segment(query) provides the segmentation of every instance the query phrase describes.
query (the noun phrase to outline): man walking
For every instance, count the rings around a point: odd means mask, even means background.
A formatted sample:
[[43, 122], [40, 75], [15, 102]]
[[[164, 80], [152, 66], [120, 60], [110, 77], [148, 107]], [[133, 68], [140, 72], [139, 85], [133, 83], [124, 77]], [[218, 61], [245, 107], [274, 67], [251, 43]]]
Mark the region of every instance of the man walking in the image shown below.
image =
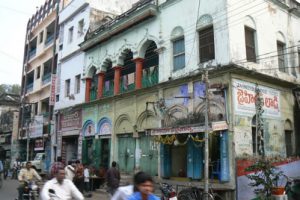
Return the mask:
[[111, 195], [113, 195], [119, 186], [120, 180], [120, 173], [119, 171], [116, 167], [117, 163], [114, 161], [112, 162], [112, 166], [107, 172], [106, 177], [107, 181], [108, 191]]

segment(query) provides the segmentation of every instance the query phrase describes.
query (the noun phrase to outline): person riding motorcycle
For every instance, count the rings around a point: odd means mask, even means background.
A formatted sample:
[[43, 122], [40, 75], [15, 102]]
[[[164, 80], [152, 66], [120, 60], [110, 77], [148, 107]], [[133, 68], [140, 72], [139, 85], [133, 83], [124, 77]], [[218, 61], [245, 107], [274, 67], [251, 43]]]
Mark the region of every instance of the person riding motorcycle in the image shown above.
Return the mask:
[[42, 180], [41, 178], [34, 168], [32, 168], [31, 162], [27, 162], [26, 164], [26, 168], [22, 168], [18, 176], [18, 181], [19, 179], [20, 184], [18, 188], [19, 194], [19, 200], [22, 200], [23, 198], [22, 194], [23, 194], [25, 187], [25, 183], [28, 182], [26, 183], [33, 181], [34, 179], [34, 178], [40, 181]]

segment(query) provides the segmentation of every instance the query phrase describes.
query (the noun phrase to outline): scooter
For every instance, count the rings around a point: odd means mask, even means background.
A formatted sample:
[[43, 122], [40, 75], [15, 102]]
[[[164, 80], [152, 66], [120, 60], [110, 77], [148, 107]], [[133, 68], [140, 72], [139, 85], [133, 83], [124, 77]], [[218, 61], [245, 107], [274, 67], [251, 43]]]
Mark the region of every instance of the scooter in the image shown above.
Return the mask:
[[36, 185], [35, 181], [25, 181], [25, 186], [23, 196], [22, 195], [23, 200], [38, 200], [39, 198], [39, 188], [37, 184]]
[[160, 189], [162, 193], [162, 195], [161, 200], [177, 200], [177, 196], [176, 191], [173, 187], [172, 185], [165, 183], [160, 183]]

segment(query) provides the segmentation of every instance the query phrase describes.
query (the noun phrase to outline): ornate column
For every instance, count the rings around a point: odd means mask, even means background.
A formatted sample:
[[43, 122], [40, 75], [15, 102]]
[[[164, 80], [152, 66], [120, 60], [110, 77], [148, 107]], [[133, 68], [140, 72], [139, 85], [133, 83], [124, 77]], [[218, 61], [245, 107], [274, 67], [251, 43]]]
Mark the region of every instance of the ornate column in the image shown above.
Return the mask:
[[90, 101], [90, 92], [92, 80], [92, 78], [86, 78], [86, 83], [85, 88], [86, 86], [85, 93], [85, 101], [88, 102]]
[[114, 68], [113, 66], [114, 72], [114, 95], [116, 95], [120, 93], [120, 85], [121, 73], [122, 67], [120, 66], [115, 66]]
[[141, 89], [142, 87], [142, 83], [143, 69], [144, 59], [142, 58], [137, 58], [133, 60], [135, 62], [136, 66], [135, 77], [136, 77], [135, 82], [135, 88], [137, 89]]
[[102, 72], [98, 73], [98, 88], [97, 99], [102, 98], [103, 96], [103, 91], [105, 76], [105, 72], [100, 71]]

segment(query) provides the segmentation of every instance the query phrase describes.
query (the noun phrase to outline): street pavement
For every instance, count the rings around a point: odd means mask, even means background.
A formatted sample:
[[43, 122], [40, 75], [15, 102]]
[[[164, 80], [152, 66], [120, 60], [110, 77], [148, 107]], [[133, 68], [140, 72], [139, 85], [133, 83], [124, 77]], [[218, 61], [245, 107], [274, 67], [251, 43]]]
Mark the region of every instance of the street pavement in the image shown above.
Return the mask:
[[[0, 200], [14, 200], [17, 198], [18, 194], [17, 188], [18, 186], [18, 181], [16, 180], [6, 179], [8, 180], [3, 180], [3, 186], [0, 190]], [[87, 200], [109, 200], [109, 197], [107, 193], [103, 190], [99, 191], [99, 190], [92, 193], [92, 197], [88, 198], [84, 198]]]

